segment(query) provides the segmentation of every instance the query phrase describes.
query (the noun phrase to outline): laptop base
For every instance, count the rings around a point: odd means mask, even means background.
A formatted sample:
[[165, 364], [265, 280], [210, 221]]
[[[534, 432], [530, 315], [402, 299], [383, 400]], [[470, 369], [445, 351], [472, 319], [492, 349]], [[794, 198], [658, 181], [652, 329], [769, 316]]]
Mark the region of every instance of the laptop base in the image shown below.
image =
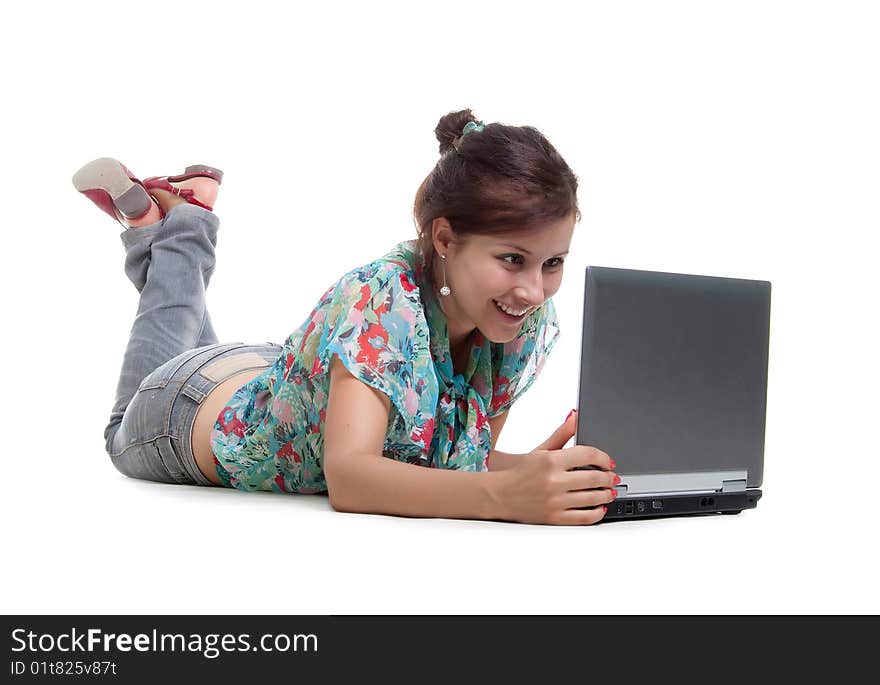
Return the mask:
[[687, 515], [712, 514], [736, 514], [745, 509], [755, 508], [762, 495], [761, 489], [750, 489], [745, 491], [725, 493], [721, 492], [699, 494], [642, 496], [622, 497], [608, 504], [608, 510], [602, 520], [621, 520], [637, 518], [642, 519]]

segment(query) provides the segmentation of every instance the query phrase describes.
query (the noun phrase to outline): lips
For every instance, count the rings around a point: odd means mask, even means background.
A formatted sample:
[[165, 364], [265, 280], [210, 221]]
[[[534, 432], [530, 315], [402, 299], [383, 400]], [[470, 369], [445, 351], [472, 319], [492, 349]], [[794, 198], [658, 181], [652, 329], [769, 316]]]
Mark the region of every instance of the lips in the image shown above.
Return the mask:
[[522, 323], [531, 310], [528, 310], [523, 314], [519, 316], [511, 316], [502, 310], [494, 300], [493, 303], [494, 308], [506, 324], [515, 325]]
[[502, 308], [498, 305], [502, 305], [513, 312], [522, 311], [522, 314], [511, 314], [511, 316], [517, 316], [515, 317], [523, 316], [529, 313], [532, 307], [525, 308], [517, 307], [513, 307], [504, 303], [494, 300], [493, 301], [500, 310]]

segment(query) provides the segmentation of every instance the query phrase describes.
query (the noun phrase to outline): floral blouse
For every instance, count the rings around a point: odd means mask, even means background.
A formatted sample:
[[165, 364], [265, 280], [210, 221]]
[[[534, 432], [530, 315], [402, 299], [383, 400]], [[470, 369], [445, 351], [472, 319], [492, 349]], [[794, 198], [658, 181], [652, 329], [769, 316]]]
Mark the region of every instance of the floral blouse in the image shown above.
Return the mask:
[[477, 328], [472, 337], [472, 345], [465, 373], [454, 375], [445, 318], [434, 290], [427, 285], [427, 268], [419, 254], [415, 240], [404, 241], [382, 257], [346, 273], [324, 293], [304, 323], [285, 340], [279, 358], [261, 374], [240, 388], [219, 414], [211, 434], [216, 470], [225, 485], [243, 490], [264, 490], [292, 493], [313, 493], [327, 491], [323, 470], [323, 436], [330, 377], [330, 358], [336, 353], [352, 375], [388, 396], [392, 400], [382, 456], [427, 467], [485, 472], [492, 441], [488, 421], [506, 411], [535, 381], [560, 333], [552, 298], [527, 317], [517, 338], [505, 343], [490, 343]]

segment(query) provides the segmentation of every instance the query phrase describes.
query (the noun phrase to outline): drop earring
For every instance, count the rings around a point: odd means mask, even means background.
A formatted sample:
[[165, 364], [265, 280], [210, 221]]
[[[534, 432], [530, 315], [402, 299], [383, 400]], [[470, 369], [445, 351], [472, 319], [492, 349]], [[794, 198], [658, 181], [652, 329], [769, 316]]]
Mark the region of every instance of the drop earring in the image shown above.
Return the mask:
[[445, 265], [446, 255], [441, 255], [442, 264], [443, 268], [443, 285], [440, 289], [440, 294], [445, 297], [450, 295], [451, 291], [446, 282]]

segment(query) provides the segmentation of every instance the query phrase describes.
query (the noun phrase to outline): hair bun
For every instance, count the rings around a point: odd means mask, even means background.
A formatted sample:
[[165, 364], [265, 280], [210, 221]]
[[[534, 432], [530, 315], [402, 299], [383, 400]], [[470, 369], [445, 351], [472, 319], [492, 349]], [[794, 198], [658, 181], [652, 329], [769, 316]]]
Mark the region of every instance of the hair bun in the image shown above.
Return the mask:
[[468, 122], [472, 122], [476, 125], [480, 123], [473, 114], [471, 109], [467, 109], [449, 113], [441, 117], [434, 131], [436, 137], [439, 143], [439, 151], [441, 155], [458, 148], [460, 141], [463, 136], [463, 129]]

